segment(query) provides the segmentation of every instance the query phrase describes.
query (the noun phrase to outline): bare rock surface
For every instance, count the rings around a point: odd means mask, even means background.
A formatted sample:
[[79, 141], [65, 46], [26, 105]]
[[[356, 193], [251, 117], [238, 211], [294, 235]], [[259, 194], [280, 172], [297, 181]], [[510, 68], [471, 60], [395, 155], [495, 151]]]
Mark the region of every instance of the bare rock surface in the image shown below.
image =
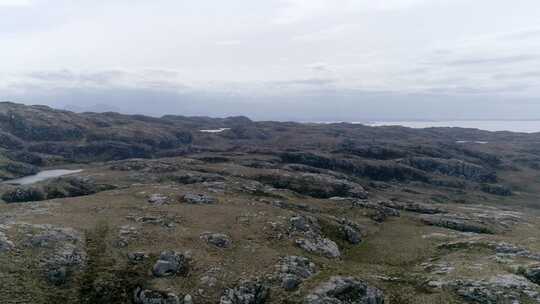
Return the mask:
[[304, 301], [305, 304], [384, 304], [384, 297], [382, 292], [378, 289], [370, 286], [365, 282], [352, 277], [345, 277], [335, 276], [325, 283], [321, 284], [306, 297]]

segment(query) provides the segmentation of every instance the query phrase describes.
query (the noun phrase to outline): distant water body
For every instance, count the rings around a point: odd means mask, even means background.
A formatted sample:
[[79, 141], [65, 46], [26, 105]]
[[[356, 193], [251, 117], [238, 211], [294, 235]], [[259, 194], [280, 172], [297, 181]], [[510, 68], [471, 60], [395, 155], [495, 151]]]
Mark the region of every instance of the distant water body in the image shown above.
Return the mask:
[[366, 125], [375, 126], [396, 126], [396, 125], [414, 128], [447, 127], [471, 128], [491, 131], [505, 131], [531, 133], [540, 132], [540, 120], [505, 121], [499, 120], [456, 120], [454, 121], [386, 121], [366, 123]]
[[24, 177], [3, 182], [3, 183], [7, 184], [18, 185], [27, 185], [35, 183], [49, 179], [58, 177], [70, 174], [77, 173], [81, 172], [83, 170], [72, 170], [59, 169], [55, 170], [45, 170], [38, 173], [37, 174]]

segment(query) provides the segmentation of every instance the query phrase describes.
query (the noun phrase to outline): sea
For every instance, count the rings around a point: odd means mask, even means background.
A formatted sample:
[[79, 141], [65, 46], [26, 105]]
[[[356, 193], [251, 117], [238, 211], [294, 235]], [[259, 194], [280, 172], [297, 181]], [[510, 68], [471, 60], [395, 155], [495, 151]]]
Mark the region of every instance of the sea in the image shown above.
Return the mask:
[[446, 127], [452, 127], [471, 128], [492, 131], [506, 131], [528, 133], [533, 133], [540, 132], [540, 120], [449, 120], [447, 121], [390, 121], [362, 122], [358, 122], [366, 125], [375, 126], [402, 126], [414, 128]]

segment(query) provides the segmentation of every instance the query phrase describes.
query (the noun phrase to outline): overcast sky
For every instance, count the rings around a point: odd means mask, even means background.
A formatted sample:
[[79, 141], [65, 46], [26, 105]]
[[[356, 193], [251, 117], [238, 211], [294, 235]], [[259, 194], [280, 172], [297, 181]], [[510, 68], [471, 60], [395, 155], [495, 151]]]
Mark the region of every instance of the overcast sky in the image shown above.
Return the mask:
[[240, 0], [0, 0], [0, 100], [45, 104], [79, 110], [113, 110], [151, 114], [222, 115], [244, 114], [257, 119], [342, 120], [389, 119], [540, 118], [540, 0]]

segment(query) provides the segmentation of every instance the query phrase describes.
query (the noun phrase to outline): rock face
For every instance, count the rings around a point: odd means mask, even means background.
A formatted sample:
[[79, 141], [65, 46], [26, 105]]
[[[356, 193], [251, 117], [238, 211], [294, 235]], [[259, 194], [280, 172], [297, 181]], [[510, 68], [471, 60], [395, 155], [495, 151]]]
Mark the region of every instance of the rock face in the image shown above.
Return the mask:
[[420, 170], [456, 177], [478, 182], [497, 182], [497, 177], [495, 173], [481, 166], [456, 159], [446, 159], [427, 157], [413, 157], [402, 161], [402, 162]]
[[495, 195], [502, 196], [510, 196], [512, 195], [512, 191], [510, 187], [502, 185], [496, 184], [483, 184], [480, 189], [484, 192]]
[[538, 285], [540, 285], [540, 266], [536, 265], [525, 270], [524, 275], [527, 279], [534, 283]]
[[267, 299], [269, 298], [270, 290], [269, 286], [264, 283], [257, 280], [250, 281], [248, 280], [242, 280], [237, 287], [225, 290], [223, 295], [220, 300], [220, 304], [262, 304], [266, 303]]
[[310, 216], [294, 216], [289, 219], [289, 229], [291, 234], [301, 236], [295, 240], [295, 244], [299, 247], [308, 252], [324, 256], [330, 258], [338, 258], [341, 254], [338, 245], [333, 241], [323, 236], [318, 220], [314, 217]]
[[46, 197], [42, 190], [38, 188], [34, 187], [18, 187], [10, 191], [5, 192], [2, 196], [2, 198], [5, 202], [10, 203], [27, 202], [44, 200]]
[[461, 216], [448, 214], [450, 215], [424, 215], [419, 218], [424, 224], [441, 227], [447, 228], [453, 230], [464, 232], [470, 232], [488, 234], [494, 234], [495, 230], [489, 226], [477, 220]]
[[201, 234], [200, 238], [207, 242], [207, 243], [220, 248], [230, 248], [232, 245], [232, 241], [228, 235], [221, 233], [216, 233], [206, 232], [202, 234]]
[[0, 232], [0, 253], [12, 250], [15, 247], [13, 242], [8, 239], [4, 233]]
[[174, 182], [180, 184], [191, 184], [209, 182], [213, 182], [222, 181], [225, 179], [221, 176], [216, 174], [211, 174], [196, 172], [181, 172], [167, 175], [162, 178], [162, 180]]
[[279, 189], [287, 189], [306, 195], [319, 198], [329, 198], [337, 196], [360, 198], [367, 198], [368, 194], [363, 187], [359, 185], [346, 180], [336, 178], [332, 176], [323, 174], [305, 173], [300, 174], [283, 171], [277, 171], [273, 170], [267, 174], [261, 174], [255, 177], [261, 182], [272, 186]]
[[183, 196], [183, 200], [185, 203], [198, 205], [196, 204], [215, 204], [217, 201], [217, 199], [211, 196], [210, 196], [203, 194], [198, 194], [188, 193]]
[[116, 186], [104, 184], [98, 184], [92, 179], [85, 177], [60, 177], [47, 182], [41, 186], [21, 186], [14, 189], [3, 194], [2, 199], [5, 201], [10, 203], [17, 202], [42, 201], [42, 200], [51, 199], [82, 196], [94, 194], [103, 191], [114, 189]]
[[308, 259], [304, 257], [296, 256], [287, 256], [282, 259], [277, 266], [277, 274], [279, 279], [281, 283], [281, 287], [286, 290], [289, 291], [295, 290], [303, 281], [311, 277], [317, 273], [317, 268], [315, 264]]
[[329, 239], [318, 236], [317, 237], [307, 238], [301, 238], [296, 240], [295, 243], [301, 248], [308, 252], [324, 256], [328, 258], [337, 258], [341, 256], [341, 254], [338, 245], [333, 241]]
[[361, 243], [361, 236], [359, 232], [353, 227], [351, 225], [345, 224], [340, 227], [340, 231], [343, 236], [344, 240], [353, 245], [357, 245]]
[[84, 196], [94, 194], [103, 191], [115, 189], [116, 187], [112, 185], [104, 184], [100, 184], [96, 183], [93, 179], [86, 177], [62, 177], [53, 180], [47, 183], [43, 188], [47, 199]]
[[371, 219], [377, 222], [381, 223], [385, 221], [389, 217], [400, 217], [400, 212], [396, 209], [384, 206], [381, 202], [374, 202], [366, 200], [355, 200], [352, 205], [356, 207], [375, 210], [375, 213], [369, 215]]
[[459, 296], [469, 303], [484, 304], [515, 303], [540, 303], [540, 294], [537, 287], [526, 279], [516, 275], [509, 274], [496, 276], [488, 279], [478, 281], [464, 280], [458, 280], [449, 284], [449, 287], [455, 291]]
[[324, 283], [317, 288], [304, 299], [304, 304], [384, 304], [384, 297], [382, 292], [376, 288], [368, 286], [368, 284], [355, 278], [349, 277], [341, 277], [337, 276], [331, 278], [328, 282]]
[[157, 291], [151, 290], [146, 290], [141, 288], [137, 288], [134, 292], [134, 296], [133, 300], [135, 304], [182, 304], [178, 296], [172, 293], [165, 293]]
[[407, 202], [385, 201], [381, 201], [379, 204], [386, 207], [394, 209], [417, 213], [426, 214], [437, 214], [446, 213], [446, 211], [440, 208], [432, 206], [425, 204], [414, 202]]
[[156, 193], [149, 196], [148, 201], [151, 204], [155, 205], [159, 205], [168, 204], [169, 202], [169, 197], [165, 195], [157, 193]]
[[173, 251], [163, 251], [157, 261], [154, 265], [152, 271], [153, 275], [157, 277], [163, 277], [177, 275], [185, 275], [188, 271], [188, 260], [184, 254], [177, 253]]
[[82, 243], [82, 237], [79, 232], [69, 228], [64, 228], [47, 225], [29, 225], [22, 228], [27, 231], [28, 238], [23, 242], [24, 246], [38, 251], [40, 256], [40, 266], [43, 268], [44, 274], [50, 283], [57, 285], [64, 284], [69, 278], [69, 274], [76, 270], [82, 269], [86, 262], [86, 253]]

